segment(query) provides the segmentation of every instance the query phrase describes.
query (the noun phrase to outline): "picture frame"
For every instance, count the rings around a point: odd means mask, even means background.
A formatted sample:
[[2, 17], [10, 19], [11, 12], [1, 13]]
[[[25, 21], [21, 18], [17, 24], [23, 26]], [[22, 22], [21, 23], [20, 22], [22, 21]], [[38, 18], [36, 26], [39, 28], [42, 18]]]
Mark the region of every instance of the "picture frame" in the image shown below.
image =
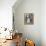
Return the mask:
[[34, 14], [32, 13], [24, 13], [24, 24], [27, 25], [32, 25], [34, 22]]

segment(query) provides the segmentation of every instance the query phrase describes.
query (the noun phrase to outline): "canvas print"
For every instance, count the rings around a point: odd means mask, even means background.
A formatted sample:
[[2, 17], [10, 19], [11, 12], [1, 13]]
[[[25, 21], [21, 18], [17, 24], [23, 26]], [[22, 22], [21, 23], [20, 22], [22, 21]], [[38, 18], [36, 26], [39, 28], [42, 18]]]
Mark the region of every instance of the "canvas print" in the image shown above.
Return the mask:
[[34, 22], [34, 17], [33, 13], [24, 13], [24, 24], [28, 24], [26, 25], [31, 24], [31, 26]]

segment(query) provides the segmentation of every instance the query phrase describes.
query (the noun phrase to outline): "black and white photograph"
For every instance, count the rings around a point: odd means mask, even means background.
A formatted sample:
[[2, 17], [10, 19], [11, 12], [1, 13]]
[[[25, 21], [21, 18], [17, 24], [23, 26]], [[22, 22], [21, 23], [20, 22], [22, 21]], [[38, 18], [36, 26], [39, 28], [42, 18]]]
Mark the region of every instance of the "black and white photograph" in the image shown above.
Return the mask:
[[33, 13], [24, 13], [24, 24], [31, 24], [31, 26], [34, 22], [34, 17]]

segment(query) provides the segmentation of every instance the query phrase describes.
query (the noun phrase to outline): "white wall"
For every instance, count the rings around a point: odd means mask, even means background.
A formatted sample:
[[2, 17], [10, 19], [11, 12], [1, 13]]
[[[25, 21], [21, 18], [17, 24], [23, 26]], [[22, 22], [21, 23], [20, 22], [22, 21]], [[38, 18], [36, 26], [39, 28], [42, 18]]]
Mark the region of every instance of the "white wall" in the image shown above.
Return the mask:
[[17, 0], [0, 0], [0, 27], [6, 27], [10, 29], [12, 28], [12, 7], [16, 1]]
[[41, 30], [42, 28], [41, 32], [42, 44], [42, 46], [46, 46], [46, 0], [42, 0], [41, 3], [42, 4], [41, 7], [41, 16], [42, 14], [41, 19]]
[[[31, 39], [35, 41], [36, 45], [37, 46], [41, 46], [41, 0], [23, 0], [23, 2], [19, 5], [18, 6], [15, 11], [15, 9], [14, 8], [15, 12], [14, 11], [15, 15], [14, 13], [15, 17], [15, 28], [19, 31], [17, 32], [22, 32], [23, 33], [25, 38], [28, 37], [26, 38]], [[34, 24], [32, 25], [24, 25], [24, 13], [32, 13], [30, 12], [34, 13]]]

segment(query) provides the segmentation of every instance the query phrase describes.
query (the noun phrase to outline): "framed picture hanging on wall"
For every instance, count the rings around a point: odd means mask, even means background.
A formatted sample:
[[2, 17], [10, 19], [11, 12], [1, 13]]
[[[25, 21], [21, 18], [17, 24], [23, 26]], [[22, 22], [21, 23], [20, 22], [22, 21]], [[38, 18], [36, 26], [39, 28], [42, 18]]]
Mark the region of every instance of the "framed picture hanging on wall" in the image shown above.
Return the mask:
[[30, 25], [34, 24], [34, 14], [32, 13], [24, 13], [24, 24], [26, 25]]

